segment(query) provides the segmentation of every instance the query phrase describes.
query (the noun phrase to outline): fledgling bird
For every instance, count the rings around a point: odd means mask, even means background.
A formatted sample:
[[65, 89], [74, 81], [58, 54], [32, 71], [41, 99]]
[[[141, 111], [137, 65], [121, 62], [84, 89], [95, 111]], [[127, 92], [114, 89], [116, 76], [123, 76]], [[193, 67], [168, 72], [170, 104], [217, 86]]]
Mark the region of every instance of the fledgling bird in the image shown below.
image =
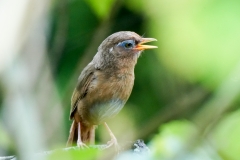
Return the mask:
[[109, 146], [113, 145], [117, 146], [117, 140], [105, 121], [119, 113], [127, 101], [131, 93], [134, 83], [134, 68], [137, 62], [137, 60], [143, 50], [148, 49], [157, 48], [156, 46], [146, 45], [142, 45], [145, 43], [157, 40], [153, 38], [143, 38], [134, 32], [126, 31], [121, 31], [113, 34], [106, 38], [100, 45], [96, 54], [91, 62], [84, 68], [79, 77], [77, 85], [73, 93], [71, 101], [70, 119], [73, 120], [71, 127], [67, 145], [71, 145], [74, 139], [74, 136], [77, 131], [77, 145], [80, 147], [87, 147], [86, 144], [93, 144], [95, 140], [95, 126], [103, 123], [110, 135], [111, 139], [108, 143]]

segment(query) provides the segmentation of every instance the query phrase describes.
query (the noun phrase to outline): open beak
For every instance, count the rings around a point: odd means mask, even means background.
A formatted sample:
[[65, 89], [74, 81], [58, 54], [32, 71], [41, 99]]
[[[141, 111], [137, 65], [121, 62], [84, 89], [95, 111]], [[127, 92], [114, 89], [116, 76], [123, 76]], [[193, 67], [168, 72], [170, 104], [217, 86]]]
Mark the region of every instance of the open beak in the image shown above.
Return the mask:
[[142, 38], [141, 42], [140, 43], [136, 45], [135, 49], [139, 50], [143, 50], [148, 49], [159, 48], [157, 46], [147, 45], [142, 45], [148, 42], [155, 41], [157, 41], [157, 39], [151, 38]]

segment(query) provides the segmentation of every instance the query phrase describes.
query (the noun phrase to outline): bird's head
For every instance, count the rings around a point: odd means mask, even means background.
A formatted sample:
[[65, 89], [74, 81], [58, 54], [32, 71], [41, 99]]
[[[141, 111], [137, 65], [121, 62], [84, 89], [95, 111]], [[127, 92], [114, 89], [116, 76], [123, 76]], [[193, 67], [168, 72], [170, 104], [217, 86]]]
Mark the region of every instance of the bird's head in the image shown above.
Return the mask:
[[157, 48], [157, 46], [148, 45], [144, 45], [145, 43], [153, 41], [157, 41], [156, 39], [152, 38], [144, 38], [140, 36], [134, 32], [126, 31], [121, 31], [113, 34], [106, 38], [101, 44], [98, 49], [98, 52], [96, 56], [99, 57], [98, 60], [103, 59], [105, 64], [106, 63], [111, 64], [116, 63], [120, 64], [121, 63], [126, 63], [130, 64], [131, 63], [136, 64], [137, 59], [143, 50]]

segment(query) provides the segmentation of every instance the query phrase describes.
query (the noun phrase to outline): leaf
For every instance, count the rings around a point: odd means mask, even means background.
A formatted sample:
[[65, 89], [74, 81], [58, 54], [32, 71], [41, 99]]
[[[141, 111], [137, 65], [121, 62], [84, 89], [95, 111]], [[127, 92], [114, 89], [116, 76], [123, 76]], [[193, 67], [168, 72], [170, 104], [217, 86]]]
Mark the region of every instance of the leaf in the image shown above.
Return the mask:
[[109, 13], [111, 8], [114, 1], [115, 0], [86, 0], [86, 4], [87, 2], [93, 10], [100, 19], [103, 19], [107, 17]]
[[97, 158], [99, 151], [100, 150], [92, 149], [85, 149], [83, 150], [77, 150], [61, 151], [57, 151], [52, 154], [49, 155], [47, 159], [50, 160], [57, 160], [55, 159], [60, 160], [92, 160], [97, 159]]

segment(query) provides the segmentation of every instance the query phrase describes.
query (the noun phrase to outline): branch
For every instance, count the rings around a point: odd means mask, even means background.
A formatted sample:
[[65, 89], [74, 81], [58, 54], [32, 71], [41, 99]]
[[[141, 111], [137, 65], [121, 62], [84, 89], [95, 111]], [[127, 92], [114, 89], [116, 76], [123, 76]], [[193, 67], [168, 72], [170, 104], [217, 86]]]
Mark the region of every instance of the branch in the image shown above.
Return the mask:
[[[138, 140], [131, 144], [130, 147], [131, 148], [127, 147], [128, 149], [126, 149], [132, 151], [132, 153], [142, 156], [140, 155], [145, 154], [143, 155], [151, 153], [150, 152], [150, 151], [146, 144], [145, 144], [143, 140]], [[51, 155], [52, 154], [59, 152], [69, 152], [75, 150], [84, 150], [76, 146], [73, 147], [69, 147], [60, 149], [51, 150], [49, 151], [45, 151], [32, 155], [33, 159], [35, 158], [39, 158]], [[105, 150], [110, 149], [109, 145], [105, 144], [101, 145], [90, 145], [89, 148], [92, 149]], [[12, 156], [8, 156], [0, 157], [0, 160], [18, 160], [18, 158], [14, 155]], [[121, 152], [126, 151], [122, 148], [125, 148], [126, 146], [121, 148]]]

